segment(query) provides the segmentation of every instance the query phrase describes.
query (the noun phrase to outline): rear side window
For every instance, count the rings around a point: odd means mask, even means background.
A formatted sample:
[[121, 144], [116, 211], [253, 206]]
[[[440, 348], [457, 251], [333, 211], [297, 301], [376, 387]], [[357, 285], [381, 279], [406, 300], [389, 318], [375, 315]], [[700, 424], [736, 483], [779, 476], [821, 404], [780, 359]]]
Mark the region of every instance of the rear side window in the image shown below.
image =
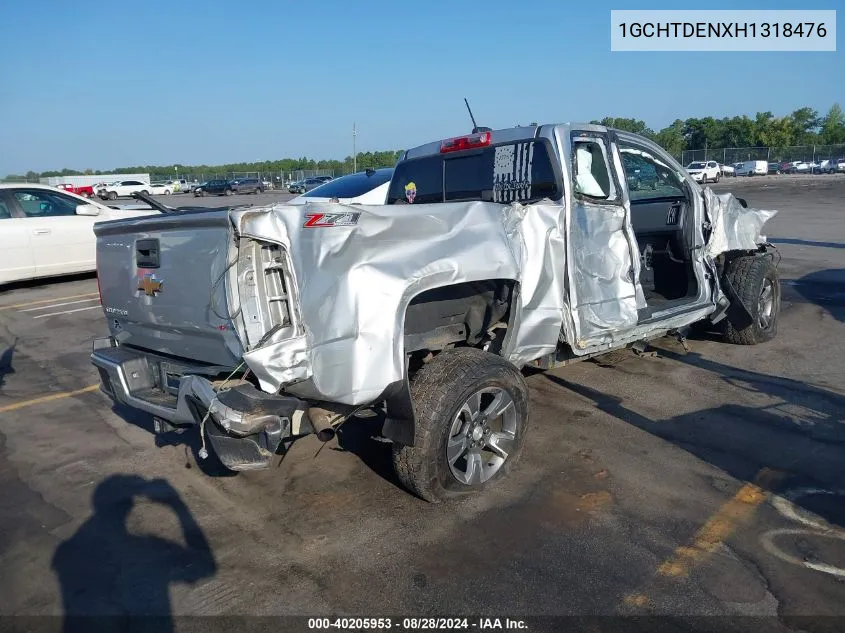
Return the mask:
[[546, 198], [557, 199], [562, 195], [546, 143], [534, 140], [517, 143], [503, 144], [478, 150], [453, 154], [438, 154], [402, 162], [397, 166], [388, 196], [387, 204], [420, 204], [453, 201], [488, 201], [502, 203], [520, 202], [525, 203]]

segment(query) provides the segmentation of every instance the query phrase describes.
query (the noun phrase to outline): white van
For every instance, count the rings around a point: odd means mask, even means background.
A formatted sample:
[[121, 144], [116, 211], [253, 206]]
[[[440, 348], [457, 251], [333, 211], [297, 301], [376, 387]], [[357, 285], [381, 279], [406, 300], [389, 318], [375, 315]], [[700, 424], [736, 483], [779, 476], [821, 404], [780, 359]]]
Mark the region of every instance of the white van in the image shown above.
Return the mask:
[[753, 161], [746, 161], [742, 163], [736, 168], [735, 173], [736, 176], [743, 176], [766, 175], [768, 172], [768, 162], [761, 160], [755, 160]]

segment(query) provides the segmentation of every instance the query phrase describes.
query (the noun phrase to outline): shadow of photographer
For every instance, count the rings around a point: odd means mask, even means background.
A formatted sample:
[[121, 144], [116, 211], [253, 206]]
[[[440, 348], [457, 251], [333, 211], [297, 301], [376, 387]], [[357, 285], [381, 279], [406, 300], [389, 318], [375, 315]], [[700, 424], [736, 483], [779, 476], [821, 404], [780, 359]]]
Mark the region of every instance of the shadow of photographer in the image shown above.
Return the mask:
[[[72, 536], [57, 547], [51, 564], [60, 582], [65, 616], [63, 630], [67, 633], [122, 630], [173, 631], [169, 586], [173, 582], [192, 583], [213, 576], [217, 569], [215, 559], [205, 536], [177, 491], [165, 479], [149, 480], [133, 475], [115, 475], [106, 479], [98, 485], [93, 494], [94, 513]], [[138, 498], [167, 507], [178, 519], [185, 545], [154, 535], [135, 535], [128, 530], [127, 521]]]

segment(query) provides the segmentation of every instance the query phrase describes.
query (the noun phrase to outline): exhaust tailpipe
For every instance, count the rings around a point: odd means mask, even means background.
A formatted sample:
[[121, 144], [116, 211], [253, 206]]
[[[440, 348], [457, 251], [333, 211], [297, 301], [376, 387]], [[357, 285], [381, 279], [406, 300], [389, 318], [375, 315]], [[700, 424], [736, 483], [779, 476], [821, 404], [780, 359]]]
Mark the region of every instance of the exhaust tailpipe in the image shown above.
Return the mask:
[[321, 442], [327, 442], [333, 439], [336, 435], [335, 425], [344, 419], [347, 407], [340, 405], [344, 410], [331, 410], [326, 408], [314, 406], [310, 407], [307, 412], [314, 433]]

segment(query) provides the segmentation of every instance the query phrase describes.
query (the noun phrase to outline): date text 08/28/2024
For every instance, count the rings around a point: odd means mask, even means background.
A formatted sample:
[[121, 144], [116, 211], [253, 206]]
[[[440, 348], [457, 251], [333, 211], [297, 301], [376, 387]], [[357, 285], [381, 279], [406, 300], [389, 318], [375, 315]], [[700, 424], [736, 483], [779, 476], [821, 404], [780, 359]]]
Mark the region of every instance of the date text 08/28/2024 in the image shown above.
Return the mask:
[[401, 630], [469, 630], [473, 629], [484, 630], [527, 630], [528, 626], [523, 620], [506, 618], [484, 617], [470, 618], [416, 617], [394, 618], [387, 617], [375, 618], [346, 617], [342, 618], [308, 618], [308, 630], [389, 630], [395, 628]]

